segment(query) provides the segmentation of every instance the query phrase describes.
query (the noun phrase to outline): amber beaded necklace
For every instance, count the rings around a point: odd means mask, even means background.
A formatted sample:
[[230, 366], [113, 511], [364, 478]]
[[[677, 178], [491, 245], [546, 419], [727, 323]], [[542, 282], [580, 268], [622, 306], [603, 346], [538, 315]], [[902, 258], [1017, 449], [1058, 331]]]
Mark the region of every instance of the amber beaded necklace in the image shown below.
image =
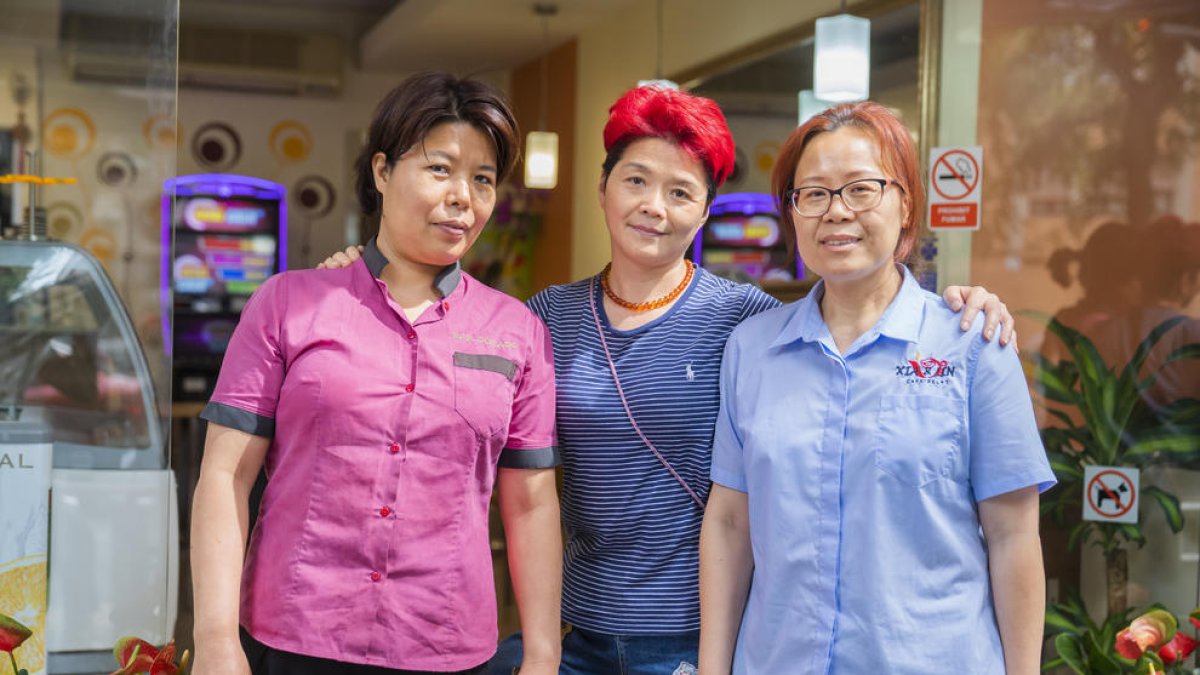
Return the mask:
[[625, 300], [616, 295], [609, 283], [609, 276], [611, 268], [611, 261], [603, 270], [600, 277], [601, 286], [606, 296], [613, 302], [619, 306], [636, 313], [644, 312], [660, 308], [669, 304], [679, 297], [689, 284], [694, 275], [695, 266], [694, 262], [686, 261], [685, 266], [685, 274], [679, 285], [666, 295], [656, 299], [636, 303]]

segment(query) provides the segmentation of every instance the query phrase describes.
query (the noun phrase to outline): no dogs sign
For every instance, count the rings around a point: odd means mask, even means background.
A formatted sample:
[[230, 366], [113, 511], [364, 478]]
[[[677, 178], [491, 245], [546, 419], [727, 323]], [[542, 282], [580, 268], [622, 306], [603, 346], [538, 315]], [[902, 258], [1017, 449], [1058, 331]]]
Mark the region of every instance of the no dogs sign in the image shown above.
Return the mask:
[[978, 230], [980, 226], [981, 181], [983, 168], [981, 146], [945, 147], [932, 149], [930, 157], [929, 192], [929, 228], [936, 230]]
[[1090, 521], [1125, 523], [1136, 523], [1138, 519], [1139, 479], [1139, 469], [1125, 467], [1109, 467], [1087, 466], [1085, 470], [1084, 480], [1083, 519]]

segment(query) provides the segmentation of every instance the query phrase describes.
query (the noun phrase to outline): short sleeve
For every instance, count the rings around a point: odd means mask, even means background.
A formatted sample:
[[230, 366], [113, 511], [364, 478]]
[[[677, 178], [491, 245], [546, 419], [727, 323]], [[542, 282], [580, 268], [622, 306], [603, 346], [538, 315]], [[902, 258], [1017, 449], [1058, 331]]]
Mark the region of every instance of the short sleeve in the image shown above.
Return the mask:
[[515, 393], [507, 441], [500, 457], [499, 466], [505, 468], [541, 469], [557, 466], [560, 462], [556, 441], [555, 412], [556, 405], [553, 354], [548, 331], [542, 321], [535, 316], [530, 316], [532, 327], [529, 353]]
[[720, 404], [715, 430], [710, 477], [713, 482], [728, 488], [744, 492], [748, 490], [744, 467], [742, 436], [738, 425], [736, 404], [736, 386], [739, 362], [737, 356], [736, 333], [726, 343], [720, 371]]
[[976, 339], [973, 356], [974, 364], [970, 395], [970, 477], [976, 502], [1034, 485], [1043, 493], [1057, 482], [1042, 444], [1028, 389], [1019, 359], [1014, 349]]
[[200, 418], [251, 434], [270, 438], [274, 436], [275, 413], [285, 368], [282, 334], [287, 299], [285, 275], [277, 275], [267, 280], [252, 296], [243, 310], [226, 351], [213, 395]]

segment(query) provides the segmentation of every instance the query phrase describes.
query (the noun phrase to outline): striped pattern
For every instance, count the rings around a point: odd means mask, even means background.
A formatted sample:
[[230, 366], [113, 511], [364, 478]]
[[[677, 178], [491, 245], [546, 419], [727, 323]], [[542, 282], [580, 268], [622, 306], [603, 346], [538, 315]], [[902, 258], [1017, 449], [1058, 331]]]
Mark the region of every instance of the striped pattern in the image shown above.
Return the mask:
[[741, 320], [780, 303], [753, 286], [737, 284], [699, 270], [691, 285], [666, 315], [633, 331], [613, 331], [604, 313], [599, 285], [591, 279], [547, 289], [529, 301], [530, 308], [546, 322], [552, 338], [557, 386], [557, 424], [564, 471], [562, 507], [567, 536], [564, 564], [563, 614], [565, 621], [596, 632], [645, 635], [680, 633], [699, 629], [698, 546], [702, 514], [688, 495], [637, 436], [623, 410], [591, 316], [587, 293], [592, 289], [628, 403], [643, 432], [702, 499], [707, 499], [712, 437], [718, 411], [720, 362], [726, 338]]

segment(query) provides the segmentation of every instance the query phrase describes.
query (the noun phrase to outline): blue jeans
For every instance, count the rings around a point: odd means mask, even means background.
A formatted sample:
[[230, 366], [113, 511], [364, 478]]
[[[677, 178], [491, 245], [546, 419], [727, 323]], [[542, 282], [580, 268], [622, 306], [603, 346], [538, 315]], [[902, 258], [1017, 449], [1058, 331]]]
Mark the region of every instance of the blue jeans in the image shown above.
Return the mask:
[[[598, 633], [574, 627], [563, 640], [560, 675], [694, 675], [698, 656], [698, 631], [671, 635], [617, 635]], [[522, 654], [521, 633], [516, 633], [503, 640], [488, 667], [488, 675], [511, 675], [512, 669], [520, 665]]]

